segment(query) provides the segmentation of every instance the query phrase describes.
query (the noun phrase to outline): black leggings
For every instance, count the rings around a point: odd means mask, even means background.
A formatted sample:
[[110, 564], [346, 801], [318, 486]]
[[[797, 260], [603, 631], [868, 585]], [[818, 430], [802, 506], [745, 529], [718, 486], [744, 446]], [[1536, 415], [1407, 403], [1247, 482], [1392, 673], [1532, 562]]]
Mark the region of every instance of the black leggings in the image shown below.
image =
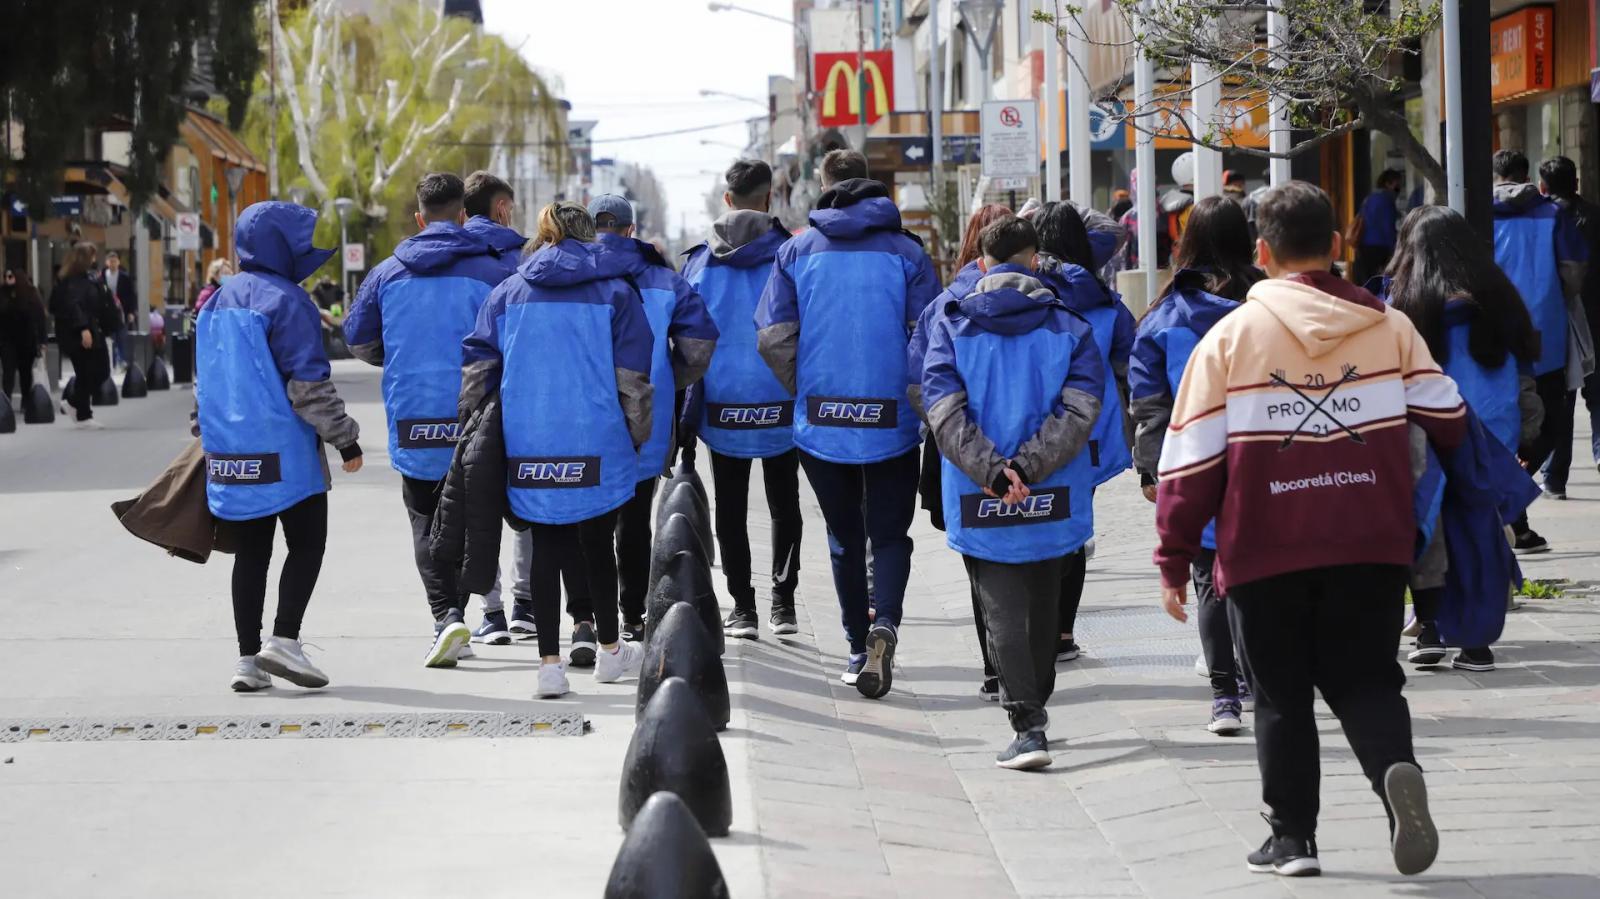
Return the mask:
[[238, 540], [232, 577], [233, 608], [240, 656], [250, 656], [259, 652], [267, 580], [277, 522], [281, 520], [288, 550], [280, 575], [278, 605], [272, 635], [298, 641], [302, 621], [320, 573], [326, 544], [328, 511], [326, 493], [319, 493], [275, 515], [231, 523]]
[[[752, 460], [722, 455], [712, 450], [711, 463], [716, 501], [715, 512], [716, 535], [722, 554], [722, 567], [736, 608], [754, 612], [756, 592], [752, 582], [752, 562], [747, 520], [749, 489]], [[761, 465], [766, 501], [770, 516], [772, 540], [771, 596], [775, 606], [792, 609], [798, 578], [803, 519], [799, 503], [799, 452], [792, 449], [779, 455], [762, 459]]]
[[105, 344], [97, 338], [88, 349], [82, 348], [81, 343], [72, 343], [67, 349], [68, 358], [72, 361], [74, 370], [74, 388], [71, 394], [65, 397], [75, 410], [77, 421], [93, 419], [92, 399], [102, 383], [109, 377], [110, 371]]
[[613, 539], [618, 510], [576, 523], [557, 525], [531, 523], [532, 547], [529, 584], [541, 657], [560, 656], [561, 587], [563, 564], [581, 558], [590, 607], [594, 612], [598, 643], [615, 644], [619, 636], [617, 562]]

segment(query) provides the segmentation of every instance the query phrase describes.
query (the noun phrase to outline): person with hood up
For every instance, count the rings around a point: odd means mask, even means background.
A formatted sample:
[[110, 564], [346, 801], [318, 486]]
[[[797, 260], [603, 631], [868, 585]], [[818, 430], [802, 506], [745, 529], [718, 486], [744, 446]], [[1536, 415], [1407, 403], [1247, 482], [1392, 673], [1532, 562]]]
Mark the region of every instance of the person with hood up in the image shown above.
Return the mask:
[[948, 304], [929, 334], [920, 393], [933, 434], [941, 448], [947, 544], [963, 555], [971, 588], [981, 601], [990, 656], [999, 674], [1001, 700], [1016, 736], [995, 762], [1002, 768], [1027, 769], [1049, 766], [1046, 704], [1054, 688], [1058, 606], [1066, 556], [1080, 551], [1093, 532], [1093, 471], [1085, 450], [1106, 389], [1104, 365], [1089, 322], [1068, 308], [1032, 272], [1038, 242], [1033, 225], [1016, 216], [991, 223], [982, 233], [984, 275], [972, 293]]
[[[866, 157], [852, 150], [833, 150], [823, 158], [823, 193], [809, 218], [812, 228], [787, 241], [778, 252], [755, 315], [759, 352], [785, 389], [795, 394], [794, 435], [802, 466], [818, 498], [827, 528], [834, 579], [850, 655], [841, 680], [869, 699], [888, 694], [913, 545], [908, 533], [914, 515], [918, 475], [919, 422], [907, 400], [906, 348], [912, 328], [940, 288], [932, 264], [919, 241], [902, 230], [900, 214], [884, 184], [867, 179]], [[873, 557], [875, 618], [869, 618], [867, 556], [869, 542]]]
[[735, 607], [723, 624], [726, 636], [757, 638], [759, 633], [747, 522], [749, 484], [752, 460], [760, 460], [772, 535], [770, 631], [777, 636], [797, 634], [795, 594], [798, 583], [803, 517], [799, 502], [799, 459], [793, 436], [794, 397], [767, 368], [758, 355], [754, 313], [778, 249], [791, 235], [770, 212], [772, 170], [764, 161], [740, 159], [725, 172], [727, 212], [713, 223], [711, 238], [689, 251], [682, 275], [702, 297], [721, 337], [699, 389], [704, 398], [697, 434], [709, 447], [715, 499], [715, 528], [725, 576]]
[[1398, 872], [1409, 875], [1428, 869], [1438, 853], [1438, 834], [1429, 816], [1425, 785], [1414, 754], [1402, 672], [1396, 658], [1418, 525], [1414, 505], [1414, 426], [1442, 453], [1459, 445], [1466, 435], [1466, 410], [1454, 382], [1443, 374], [1411, 321], [1367, 292], [1329, 272], [1342, 247], [1330, 200], [1314, 185], [1295, 181], [1271, 189], [1258, 208], [1257, 257], [1270, 278], [1251, 287], [1247, 301], [1212, 327], [1189, 357], [1160, 457], [1156, 523], [1163, 606], [1175, 620], [1186, 621], [1187, 586], [1208, 523], [1216, 519], [1215, 587], [1234, 607], [1236, 632], [1254, 687], [1257, 752], [1271, 834], [1246, 860], [1251, 870], [1288, 876], [1320, 874], [1316, 842], [1320, 755], [1313, 693], [1319, 692], [1342, 725], [1366, 776], [1391, 816], [1391, 852]]
[[[651, 506], [659, 476], [668, 470], [675, 445], [673, 397], [702, 377], [711, 361], [719, 334], [699, 293], [679, 275], [653, 245], [634, 237], [635, 223], [631, 201], [614, 193], [593, 197], [587, 209], [595, 224], [602, 264], [614, 262], [624, 270], [642, 298], [652, 334], [651, 385], [663, 400], [654, 405], [649, 438], [640, 448], [634, 495], [618, 514], [615, 535], [624, 639], [636, 642], [643, 639], [645, 595], [648, 588], [651, 551]], [[578, 622], [580, 630], [588, 621]]]
[[[1251, 287], [1264, 276], [1253, 264], [1254, 252], [1242, 208], [1228, 197], [1207, 197], [1197, 202], [1188, 227], [1173, 254], [1174, 275], [1137, 327], [1128, 371], [1131, 414], [1136, 425], [1132, 454], [1146, 499], [1156, 502], [1158, 465], [1174, 405], [1190, 355], [1207, 332], [1242, 303]], [[1236, 650], [1226, 599], [1214, 586], [1213, 568], [1216, 552], [1215, 522], [1209, 522], [1202, 533], [1200, 549], [1191, 568], [1202, 650], [1200, 669], [1211, 681], [1213, 696], [1207, 729], [1213, 734], [1230, 735], [1240, 732], [1245, 702], [1253, 699]]]
[[[1040, 247], [1038, 277], [1068, 307], [1091, 323], [1105, 373], [1103, 395], [1098, 418], [1085, 448], [1093, 475], [1088, 489], [1092, 490], [1131, 466], [1130, 442], [1131, 422], [1127, 415], [1128, 367], [1135, 330], [1135, 319], [1119, 297], [1097, 276], [1093, 244], [1077, 207], [1069, 203], [1048, 203], [1035, 218]], [[1075, 622], [1085, 582], [1087, 561], [1094, 547], [1091, 542], [1065, 560], [1058, 620], [1060, 631], [1056, 661], [1072, 661], [1081, 651], [1074, 637]]]
[[[1529, 160], [1520, 150], [1498, 150], [1494, 155], [1494, 259], [1519, 292], [1540, 337], [1541, 352], [1532, 367], [1536, 388], [1546, 414], [1538, 437], [1519, 453], [1529, 470], [1536, 471], [1549, 459], [1558, 441], [1572, 439], [1574, 406], [1567, 394], [1582, 384], [1584, 366], [1593, 371], [1592, 345], [1589, 359], [1568, 351], [1575, 348], [1576, 325], [1583, 318], [1582, 289], [1589, 254], [1573, 216], [1529, 182]], [[1548, 541], [1531, 529], [1525, 512], [1513, 525], [1517, 554], [1549, 552]]]
[[458, 418], [466, 421], [488, 393], [499, 391], [508, 470], [507, 495], [510, 511], [532, 530], [531, 588], [541, 662], [536, 695], [549, 699], [570, 692], [559, 641], [561, 570], [564, 560], [581, 558], [597, 633], [596, 682], [614, 682], [637, 671], [644, 652], [639, 644], [618, 639], [617, 560], [612, 543], [618, 511], [634, 497], [641, 448], [650, 437], [652, 422], [652, 332], [645, 308], [622, 254], [599, 252], [593, 221], [583, 206], [564, 202], [547, 205], [540, 213], [535, 251], [523, 261], [516, 275], [497, 286], [480, 309], [475, 329], [463, 342], [463, 372]]
[[[197, 320], [196, 428], [206, 457], [207, 501], [212, 516], [232, 523], [237, 545], [232, 578], [233, 609], [240, 655], [231, 684], [234, 691], [251, 692], [271, 686], [270, 674], [307, 688], [326, 686], [328, 677], [306, 656], [299, 638], [302, 622], [321, 568], [327, 538], [329, 481], [322, 443], [331, 444], [339, 453], [347, 474], [363, 467], [358, 425], [347, 413], [333, 386], [317, 308], [300, 285], [335, 253], [312, 246], [317, 212], [293, 203], [261, 202], [246, 208], [235, 223], [235, 245], [241, 271], [209, 297]], [[281, 521], [288, 550], [280, 574], [277, 612], [271, 637], [263, 643], [260, 635], [269, 567], [277, 523]]]
[[391, 257], [376, 265], [361, 285], [343, 326], [346, 341], [355, 357], [383, 368], [383, 396], [389, 426], [388, 445], [391, 464], [402, 476], [402, 498], [412, 529], [414, 557], [434, 623], [434, 639], [423, 660], [426, 667], [453, 667], [472, 634], [464, 622], [466, 595], [459, 592], [455, 567], [434, 561], [430, 551], [430, 522], [437, 506], [440, 483], [448, 471], [458, 433], [456, 409], [460, 391], [462, 339], [473, 331], [479, 310], [491, 289], [502, 280], [503, 268], [484, 242], [464, 229], [463, 181], [452, 173], [429, 173], [417, 185], [417, 233], [401, 242]]

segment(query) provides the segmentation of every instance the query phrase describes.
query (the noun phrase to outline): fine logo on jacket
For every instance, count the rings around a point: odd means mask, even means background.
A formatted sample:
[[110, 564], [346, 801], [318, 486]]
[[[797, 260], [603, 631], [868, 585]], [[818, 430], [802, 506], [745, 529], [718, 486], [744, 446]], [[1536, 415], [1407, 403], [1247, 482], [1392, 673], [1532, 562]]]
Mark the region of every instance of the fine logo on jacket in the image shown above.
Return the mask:
[[440, 419], [404, 419], [396, 422], [397, 442], [401, 449], [412, 449], [453, 448], [458, 441], [460, 428], [457, 420], [452, 418]]
[[707, 420], [710, 426], [730, 430], [753, 430], [792, 427], [794, 405], [791, 400], [773, 403], [755, 404], [729, 404], [707, 403]]
[[508, 460], [511, 487], [529, 489], [570, 488], [592, 487], [599, 485], [601, 459], [597, 456], [578, 457], [528, 457], [512, 458]]
[[207, 479], [210, 483], [224, 485], [262, 485], [276, 483], [282, 481], [280, 457], [277, 453], [257, 454], [219, 454], [207, 453], [206, 458]]
[[1060, 522], [1070, 519], [1069, 487], [1056, 487], [1036, 490], [1020, 503], [1013, 505], [1004, 503], [1001, 499], [983, 494], [966, 494], [961, 496], [961, 518], [963, 528], [975, 529]]
[[807, 420], [815, 426], [879, 429], [895, 429], [898, 424], [896, 400], [887, 398], [829, 397], [807, 396]]

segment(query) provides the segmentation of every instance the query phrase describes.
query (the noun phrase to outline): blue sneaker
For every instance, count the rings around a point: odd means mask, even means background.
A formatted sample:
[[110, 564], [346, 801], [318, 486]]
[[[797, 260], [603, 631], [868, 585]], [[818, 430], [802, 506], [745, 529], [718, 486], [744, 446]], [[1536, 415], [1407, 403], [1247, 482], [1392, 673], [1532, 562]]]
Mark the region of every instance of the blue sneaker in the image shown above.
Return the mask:
[[1214, 734], [1228, 736], [1236, 734], [1242, 729], [1241, 714], [1241, 705], [1238, 699], [1229, 697], [1220, 697], [1213, 700], [1211, 719], [1207, 727], [1208, 731]]
[[848, 659], [846, 668], [839, 678], [842, 684], [853, 686], [857, 685], [859, 677], [867, 662], [867, 653], [851, 654]]
[[513, 608], [508, 630], [512, 637], [519, 640], [531, 639], [537, 636], [537, 632], [531, 600], [516, 600], [513, 604]]
[[503, 609], [485, 613], [479, 628], [472, 634], [472, 641], [489, 645], [506, 645], [512, 643], [512, 638], [508, 628], [506, 616]]
[[1248, 712], [1254, 712], [1254, 695], [1248, 683], [1243, 676], [1237, 676], [1237, 697], [1240, 703], [1241, 709]]

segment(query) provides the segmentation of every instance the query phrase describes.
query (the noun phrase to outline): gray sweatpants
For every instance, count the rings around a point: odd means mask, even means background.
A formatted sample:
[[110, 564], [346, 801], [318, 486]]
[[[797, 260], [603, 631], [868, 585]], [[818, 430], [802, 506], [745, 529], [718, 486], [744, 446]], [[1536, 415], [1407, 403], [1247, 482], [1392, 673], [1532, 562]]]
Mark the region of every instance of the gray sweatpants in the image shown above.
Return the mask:
[[1063, 558], [1020, 564], [997, 563], [965, 555], [964, 561], [974, 593], [982, 605], [989, 655], [1000, 680], [1001, 702], [1016, 733], [1045, 730], [1049, 723], [1045, 705], [1053, 693]]
[[[531, 602], [530, 579], [532, 552], [532, 540], [531, 529], [519, 532], [512, 530], [513, 541], [512, 564], [513, 598], [515, 602]], [[497, 572], [495, 583], [489, 593], [480, 597], [481, 608], [484, 614], [503, 611], [502, 589], [501, 578]]]

